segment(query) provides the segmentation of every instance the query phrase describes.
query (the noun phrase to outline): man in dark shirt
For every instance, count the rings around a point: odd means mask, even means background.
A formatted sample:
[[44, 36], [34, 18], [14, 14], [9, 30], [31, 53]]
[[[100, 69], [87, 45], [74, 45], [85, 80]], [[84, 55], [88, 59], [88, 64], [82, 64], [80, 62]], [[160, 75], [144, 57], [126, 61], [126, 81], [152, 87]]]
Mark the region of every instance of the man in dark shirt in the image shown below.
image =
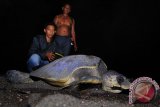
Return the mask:
[[45, 35], [39, 35], [34, 37], [33, 40], [32, 44], [29, 50], [29, 58], [27, 62], [27, 64], [29, 72], [30, 72], [42, 66], [47, 64], [55, 59], [55, 55], [54, 52], [55, 48], [55, 44], [53, 40], [54, 35], [56, 31], [55, 25], [53, 23], [49, 23], [45, 25], [44, 31]]

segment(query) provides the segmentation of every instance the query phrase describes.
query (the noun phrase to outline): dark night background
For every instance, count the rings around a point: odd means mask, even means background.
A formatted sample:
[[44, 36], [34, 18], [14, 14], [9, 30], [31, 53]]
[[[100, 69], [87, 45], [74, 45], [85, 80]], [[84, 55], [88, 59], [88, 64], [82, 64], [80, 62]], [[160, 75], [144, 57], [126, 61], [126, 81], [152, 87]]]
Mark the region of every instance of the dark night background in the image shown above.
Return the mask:
[[[72, 9], [71, 16], [73, 16], [76, 22], [76, 26], [75, 28], [76, 32], [79, 51], [76, 53], [81, 54], [95, 55], [101, 57], [107, 64], [109, 69], [117, 70], [122, 73], [130, 77], [136, 78], [142, 76], [147, 76], [151, 77], [157, 81], [159, 81], [158, 78], [160, 70], [159, 61], [159, 49], [160, 49], [158, 36], [160, 35], [159, 28], [159, 19], [160, 21], [159, 13], [159, 9], [160, 3], [153, 0], [151, 1], [133, 0], [96, 0], [66, 0], [66, 1], [72, 5]], [[43, 33], [43, 28], [44, 24], [53, 20], [54, 16], [61, 13], [61, 7], [65, 0], [2, 0], [0, 1], [1, 33], [1, 40], [0, 44], [1, 50], [1, 73], [3, 74], [7, 70], [11, 69], [15, 69], [19, 70], [26, 71], [26, 67], [27, 55], [28, 50], [32, 41], [33, 36]]]

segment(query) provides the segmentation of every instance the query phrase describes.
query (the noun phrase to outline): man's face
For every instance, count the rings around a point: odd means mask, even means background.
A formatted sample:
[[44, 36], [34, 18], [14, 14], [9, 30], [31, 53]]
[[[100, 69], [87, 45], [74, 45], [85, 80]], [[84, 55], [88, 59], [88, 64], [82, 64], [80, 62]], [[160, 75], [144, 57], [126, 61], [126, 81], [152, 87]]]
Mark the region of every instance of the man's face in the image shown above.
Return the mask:
[[55, 27], [51, 25], [49, 25], [44, 29], [44, 33], [45, 32], [47, 37], [52, 38], [55, 33]]
[[70, 5], [68, 4], [67, 4], [62, 8], [63, 12], [63, 13], [68, 14], [70, 13], [71, 9]]

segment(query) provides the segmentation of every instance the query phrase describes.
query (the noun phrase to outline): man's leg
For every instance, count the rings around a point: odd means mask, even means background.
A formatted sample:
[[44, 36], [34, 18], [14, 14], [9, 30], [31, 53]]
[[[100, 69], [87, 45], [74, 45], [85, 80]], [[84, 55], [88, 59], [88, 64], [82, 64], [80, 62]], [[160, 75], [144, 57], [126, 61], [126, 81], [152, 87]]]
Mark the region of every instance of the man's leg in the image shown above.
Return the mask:
[[71, 39], [70, 38], [66, 38], [66, 39], [63, 50], [64, 56], [66, 56], [70, 54], [71, 48]]
[[59, 36], [56, 36], [55, 39], [55, 52], [60, 53], [58, 54], [63, 54], [62, 48], [63, 46], [63, 37]]
[[41, 60], [40, 67], [45, 66], [43, 65], [49, 64], [49, 61], [45, 60]]
[[33, 70], [33, 68], [41, 66], [40, 65], [41, 61], [41, 57], [37, 54], [33, 54], [29, 59], [27, 63], [27, 65], [29, 72], [32, 72]]

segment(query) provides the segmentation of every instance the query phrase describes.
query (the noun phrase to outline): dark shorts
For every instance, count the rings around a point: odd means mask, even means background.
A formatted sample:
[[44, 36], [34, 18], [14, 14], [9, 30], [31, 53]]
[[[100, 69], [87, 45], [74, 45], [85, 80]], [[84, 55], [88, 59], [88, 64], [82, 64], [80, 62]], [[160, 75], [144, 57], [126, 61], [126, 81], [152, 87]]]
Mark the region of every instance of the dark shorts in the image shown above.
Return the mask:
[[54, 38], [55, 42], [55, 44], [56, 48], [55, 51], [65, 56], [69, 55], [70, 54], [71, 46], [71, 37], [69, 36], [57, 36], [59, 35], [55, 36], [55, 40]]

